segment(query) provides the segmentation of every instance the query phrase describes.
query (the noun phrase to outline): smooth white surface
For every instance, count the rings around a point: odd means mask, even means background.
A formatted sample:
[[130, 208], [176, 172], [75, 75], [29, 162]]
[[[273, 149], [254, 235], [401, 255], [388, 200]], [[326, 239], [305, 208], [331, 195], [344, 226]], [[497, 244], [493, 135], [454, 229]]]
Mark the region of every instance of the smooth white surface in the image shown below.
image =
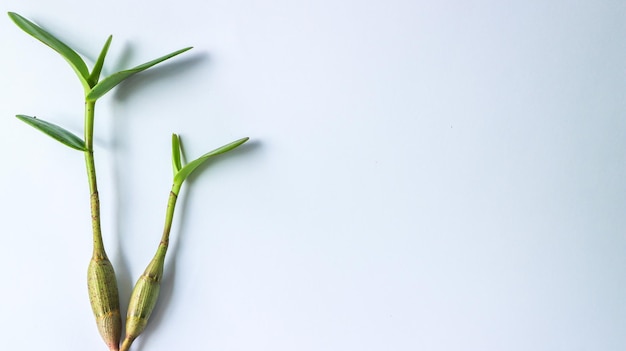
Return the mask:
[[[113, 0], [92, 3], [5, 0], [0, 9], [17, 12], [38, 22], [93, 60], [108, 34], [115, 35], [106, 68], [108, 74], [191, 44], [196, 49], [165, 65], [131, 79], [97, 103], [97, 162], [106, 246], [118, 274], [124, 311], [131, 287], [152, 255], [160, 235], [170, 182], [169, 135], [180, 132], [188, 160], [238, 137], [251, 136], [252, 143], [212, 163], [187, 183], [178, 207], [161, 300], [147, 331], [136, 343], [134, 350], [270, 350], [274, 351], [417, 350], [625, 350], [626, 344], [626, 3], [619, 1], [188, 1], [153, 3]], [[4, 350], [104, 350], [89, 308], [84, 277], [91, 249], [87, 188], [82, 157], [11, 117], [18, 113], [36, 115], [80, 133], [82, 126], [81, 86], [68, 65], [53, 52], [19, 30], [6, 17], [0, 20], [0, 130], [2, 246], [0, 257], [0, 333]]]

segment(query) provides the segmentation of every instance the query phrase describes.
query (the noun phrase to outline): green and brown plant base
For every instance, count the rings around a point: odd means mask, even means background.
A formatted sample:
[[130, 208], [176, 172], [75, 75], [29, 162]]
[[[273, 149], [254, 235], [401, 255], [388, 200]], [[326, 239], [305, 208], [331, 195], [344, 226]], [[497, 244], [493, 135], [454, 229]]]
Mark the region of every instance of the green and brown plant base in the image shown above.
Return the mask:
[[[83, 152], [85, 161], [89, 188], [93, 238], [93, 253], [88, 268], [88, 286], [89, 298], [99, 332], [110, 351], [119, 351], [122, 325], [120, 313], [118, 289], [114, 269], [106, 254], [101, 231], [100, 211], [93, 143], [95, 108], [97, 100], [123, 81], [131, 76], [191, 49], [187, 47], [130, 69], [117, 72], [101, 80], [100, 77], [105, 59], [113, 36], [108, 37], [91, 71], [80, 56], [75, 51], [51, 34], [27, 19], [10, 11], [9, 16], [17, 26], [61, 55], [70, 65], [77, 75], [84, 89], [85, 108], [84, 115], [84, 139], [52, 123], [26, 115], [17, 115], [16, 117], [69, 147]], [[181, 163], [181, 149], [178, 135], [173, 134], [172, 139], [172, 163], [174, 170], [174, 179], [168, 202], [164, 231], [157, 252], [133, 290], [129, 306], [126, 325], [126, 335], [121, 349], [127, 351], [131, 344], [144, 329], [157, 302], [176, 201], [183, 182], [196, 168], [210, 158], [233, 149], [246, 142], [249, 138], [243, 138], [212, 151], [191, 162], [183, 167]]]

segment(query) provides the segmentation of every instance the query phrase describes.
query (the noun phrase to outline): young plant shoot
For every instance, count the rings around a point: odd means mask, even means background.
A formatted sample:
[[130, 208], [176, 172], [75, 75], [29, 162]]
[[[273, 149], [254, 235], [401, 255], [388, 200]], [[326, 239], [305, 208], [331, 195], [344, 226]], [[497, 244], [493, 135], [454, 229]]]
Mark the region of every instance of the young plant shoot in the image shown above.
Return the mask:
[[[54, 50], [66, 60], [77, 75], [84, 90], [84, 137], [81, 138], [61, 127], [38, 118], [25, 115], [16, 115], [21, 120], [69, 147], [83, 152], [84, 156], [89, 188], [93, 238], [93, 248], [92, 257], [88, 267], [88, 286], [89, 298], [99, 332], [110, 351], [119, 351], [122, 325], [120, 313], [117, 283], [113, 267], [107, 256], [103, 241], [100, 220], [100, 209], [93, 144], [95, 110], [96, 102], [109, 91], [129, 77], [152, 67], [191, 49], [191, 47], [184, 48], [132, 68], [114, 73], [102, 79], [101, 75], [105, 59], [113, 36], [108, 37], [91, 71], [77, 52], [51, 34], [32, 22], [16, 13], [8, 12], [9, 16], [14, 23], [25, 32]], [[244, 138], [210, 152], [183, 167], [181, 163], [179, 140], [175, 134], [172, 139], [173, 151], [174, 182], [168, 203], [165, 228], [161, 242], [154, 258], [134, 288], [128, 312], [126, 336], [123, 349], [127, 351], [132, 342], [143, 330], [150, 314], [156, 303], [176, 200], [182, 184], [189, 174], [207, 159], [235, 148], [249, 139]]]
[[126, 324], [126, 334], [120, 351], [128, 351], [132, 343], [146, 327], [149, 318], [157, 302], [160, 289], [160, 285], [163, 274], [164, 261], [169, 244], [169, 237], [173, 219], [176, 202], [183, 183], [187, 177], [203, 163], [214, 156], [227, 152], [239, 146], [248, 141], [248, 137], [237, 140], [205, 154], [183, 167], [181, 161], [181, 149], [178, 135], [172, 134], [172, 163], [174, 175], [172, 187], [168, 199], [165, 222], [163, 233], [155, 255], [150, 262], [142, 275], [138, 280], [132, 292], [128, 309]]

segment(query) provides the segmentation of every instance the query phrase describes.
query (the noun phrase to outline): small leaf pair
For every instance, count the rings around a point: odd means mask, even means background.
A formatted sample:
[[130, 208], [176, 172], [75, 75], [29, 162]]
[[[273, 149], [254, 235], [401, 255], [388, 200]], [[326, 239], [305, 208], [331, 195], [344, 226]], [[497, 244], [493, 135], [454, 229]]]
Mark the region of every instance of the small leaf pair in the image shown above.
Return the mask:
[[174, 174], [174, 184], [178, 184], [182, 185], [184, 181], [193, 171], [210, 158], [217, 155], [227, 152], [241, 145], [250, 139], [248, 137], [242, 138], [211, 151], [201, 156], [183, 167], [181, 163], [181, 147], [179, 138], [177, 134], [172, 134], [172, 162]]
[[188, 47], [176, 51], [156, 59], [130, 69], [118, 72], [113, 74], [94, 86], [86, 96], [86, 100], [91, 101], [97, 100], [120, 83], [129, 77], [135, 74], [145, 70], [155, 65], [180, 54], [189, 50], [193, 47]]

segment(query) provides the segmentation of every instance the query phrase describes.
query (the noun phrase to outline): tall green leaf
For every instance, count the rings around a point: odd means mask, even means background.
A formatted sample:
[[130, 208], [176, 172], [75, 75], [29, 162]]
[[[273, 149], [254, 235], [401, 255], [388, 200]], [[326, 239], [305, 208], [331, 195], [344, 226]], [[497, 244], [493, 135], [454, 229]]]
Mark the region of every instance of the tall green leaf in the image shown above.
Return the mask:
[[37, 39], [57, 52], [67, 61], [76, 73], [86, 90], [90, 89], [87, 81], [89, 74], [87, 66], [81, 57], [71, 48], [48, 32], [27, 19], [18, 14], [10, 11], [8, 14], [15, 24], [28, 34]]
[[91, 73], [87, 79], [90, 87], [94, 86], [98, 83], [103, 66], [106, 56], [112, 40], [112, 36], [109, 36], [103, 47], [99, 56], [95, 64]]
[[35, 117], [28, 116], [24, 115], [17, 115], [16, 117], [26, 123], [41, 131], [60, 142], [72, 148], [82, 151], [86, 151], [86, 147], [84, 141], [75, 135], [68, 131], [56, 125], [42, 120]]
[[189, 163], [182, 168], [179, 172], [175, 174], [174, 179], [174, 184], [182, 184], [185, 179], [196, 169], [203, 163], [212, 157], [229, 151], [236, 148], [244, 143], [250, 139], [246, 137], [225, 145], [221, 147], [207, 153], [203, 155], [197, 159]]
[[180, 171], [182, 167], [181, 156], [181, 152], [179, 136], [176, 134], [172, 134], [172, 163], [174, 175], [175, 175]]
[[143, 64], [130, 69], [115, 73], [96, 84], [86, 96], [86, 99], [90, 101], [95, 101], [104, 95], [120, 83], [129, 77], [135, 74], [145, 70], [155, 65], [182, 53], [191, 49], [193, 47], [187, 47]]

